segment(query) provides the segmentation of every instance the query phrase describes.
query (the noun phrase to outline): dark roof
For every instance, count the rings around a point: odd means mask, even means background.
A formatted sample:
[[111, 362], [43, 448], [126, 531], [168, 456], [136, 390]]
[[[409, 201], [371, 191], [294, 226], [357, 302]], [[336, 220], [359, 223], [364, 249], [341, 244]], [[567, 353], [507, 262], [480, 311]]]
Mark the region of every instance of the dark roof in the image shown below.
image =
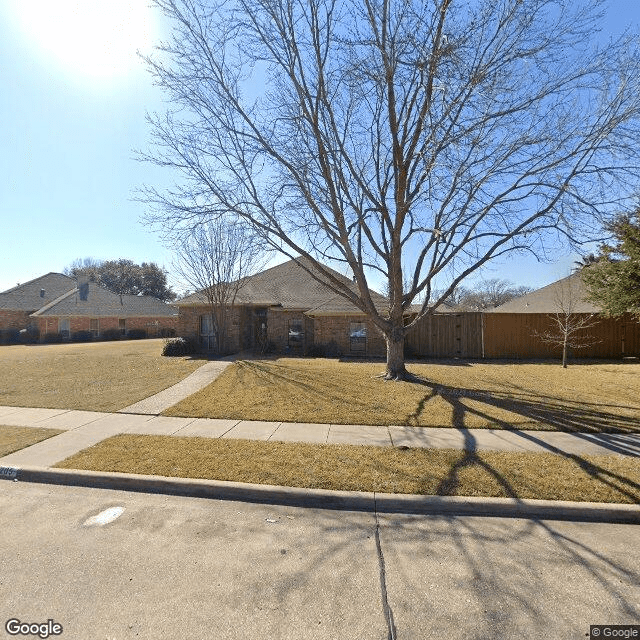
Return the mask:
[[601, 308], [585, 300], [587, 291], [578, 271], [571, 275], [523, 296], [512, 300], [500, 306], [484, 311], [488, 313], [556, 313], [569, 310], [569, 306], [572, 313], [599, 313]]
[[0, 293], [0, 309], [16, 310], [33, 312], [61, 296], [75, 286], [75, 279], [59, 273], [51, 272], [35, 279]]
[[[342, 296], [336, 294], [319, 305], [307, 311], [306, 315], [312, 316], [333, 315], [363, 315], [363, 311], [348, 300]], [[388, 310], [389, 303], [387, 299], [383, 296], [372, 290], [371, 294], [372, 300], [376, 309], [379, 313], [383, 313]]]
[[[460, 313], [462, 312], [444, 303], [442, 303], [433, 310], [433, 313], [443, 314], [444, 313], [453, 314]], [[413, 303], [408, 309], [407, 313], [412, 314], [418, 314], [422, 309], [422, 305]]]
[[119, 317], [145, 317], [172, 316], [178, 314], [175, 309], [156, 298], [149, 296], [120, 295], [112, 292], [94, 283], [86, 283], [87, 289], [86, 299], [83, 300], [78, 287], [73, 288], [32, 314], [34, 317], [71, 316]]
[[[313, 277], [298, 263], [303, 262], [313, 271], [311, 263], [301, 258], [291, 260], [249, 277], [239, 291], [235, 301], [237, 305], [281, 306], [286, 309], [316, 310], [320, 313], [362, 313], [353, 305], [326, 285]], [[201, 291], [174, 302], [178, 306], [207, 304], [206, 296]], [[328, 267], [324, 267], [336, 278], [348, 286], [356, 293], [357, 285], [349, 278]], [[373, 291], [372, 296], [376, 305], [385, 306], [387, 303], [385, 298]]]

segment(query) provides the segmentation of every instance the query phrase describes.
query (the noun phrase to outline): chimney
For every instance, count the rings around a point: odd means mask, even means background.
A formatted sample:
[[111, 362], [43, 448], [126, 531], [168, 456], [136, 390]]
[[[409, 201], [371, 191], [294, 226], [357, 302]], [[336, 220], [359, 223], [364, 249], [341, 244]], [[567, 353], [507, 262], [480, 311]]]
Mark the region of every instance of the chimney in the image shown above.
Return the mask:
[[82, 301], [87, 301], [89, 293], [89, 280], [88, 276], [81, 275], [83, 276], [78, 276], [77, 281], [77, 286], [79, 294], [79, 299]]

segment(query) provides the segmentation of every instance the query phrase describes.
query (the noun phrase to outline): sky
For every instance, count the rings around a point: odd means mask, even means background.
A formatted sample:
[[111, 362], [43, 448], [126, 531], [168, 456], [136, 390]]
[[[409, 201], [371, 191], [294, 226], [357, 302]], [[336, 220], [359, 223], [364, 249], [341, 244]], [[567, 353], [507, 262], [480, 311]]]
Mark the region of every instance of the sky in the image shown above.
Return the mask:
[[[125, 258], [138, 262], [155, 262], [169, 271], [169, 280], [178, 291], [185, 287], [171, 275], [173, 255], [156, 232], [143, 224], [144, 205], [134, 200], [135, 190], [146, 184], [162, 188], [171, 184], [171, 177], [158, 167], [134, 159], [136, 150], [148, 150], [150, 129], [145, 120], [145, 113], [167, 110], [159, 89], [154, 86], [136, 51], [150, 52], [154, 43], [168, 34], [168, 26], [146, 0], [0, 0], [0, 189], [0, 292], [51, 271], [60, 272], [77, 258], [115, 259]], [[552, 261], [541, 263], [530, 257], [519, 256], [492, 264], [480, 274], [485, 278], [500, 278], [535, 289], [567, 275], [578, 255], [559, 251]], [[603, 28], [605, 34], [618, 34], [628, 27], [636, 30], [640, 22], [639, 0], [611, 0]]]

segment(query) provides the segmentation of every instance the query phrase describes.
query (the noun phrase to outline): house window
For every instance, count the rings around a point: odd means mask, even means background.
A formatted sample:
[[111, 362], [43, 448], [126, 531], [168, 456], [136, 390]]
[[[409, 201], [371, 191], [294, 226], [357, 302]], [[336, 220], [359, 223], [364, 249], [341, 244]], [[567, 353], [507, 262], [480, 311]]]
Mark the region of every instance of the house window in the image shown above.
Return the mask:
[[119, 328], [121, 335], [125, 335], [126, 331], [126, 319], [119, 319]]
[[350, 351], [357, 353], [365, 353], [366, 351], [367, 328], [365, 323], [361, 322], [351, 322], [349, 331], [350, 341]]
[[60, 334], [61, 334], [63, 338], [70, 338], [70, 320], [67, 318], [59, 318], [58, 330]]
[[289, 321], [288, 338], [288, 346], [291, 348], [302, 348], [304, 341], [304, 335], [303, 324], [302, 319], [293, 319]]
[[99, 333], [99, 319], [90, 319], [90, 330], [92, 334], [93, 338], [97, 338]]

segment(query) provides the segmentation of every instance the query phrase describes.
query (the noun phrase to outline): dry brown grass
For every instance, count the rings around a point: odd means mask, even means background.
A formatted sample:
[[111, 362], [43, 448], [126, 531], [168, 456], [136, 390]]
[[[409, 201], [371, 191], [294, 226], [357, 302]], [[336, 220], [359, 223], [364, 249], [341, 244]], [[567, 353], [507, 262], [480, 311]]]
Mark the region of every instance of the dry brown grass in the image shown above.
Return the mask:
[[63, 431], [53, 429], [7, 426], [2, 425], [0, 428], [0, 457], [4, 456], [52, 437], [61, 433]]
[[528, 429], [601, 432], [612, 431], [631, 432], [640, 430], [640, 364], [589, 363], [573, 365], [566, 370], [554, 363], [436, 361], [427, 363], [412, 363], [408, 368], [417, 380], [413, 382], [386, 382], [377, 376], [384, 368], [381, 363], [361, 362], [343, 362], [335, 360], [282, 358], [274, 360], [240, 361], [229, 367], [217, 381], [168, 410], [165, 415], [258, 420], [345, 424], [399, 425], [479, 428], [524, 428]]
[[201, 365], [202, 361], [186, 358], [169, 358], [161, 356], [163, 341], [159, 339], [130, 341], [51, 345], [0, 346], [0, 369], [2, 376], [0, 387], [0, 405], [91, 410], [98, 411], [115, 411], [156, 393], [178, 382]]
[[60, 462], [57, 467], [178, 477], [196, 478], [324, 489], [436, 495], [482, 496], [581, 501], [640, 503], [640, 460], [636, 458], [612, 456], [565, 456], [543, 453], [484, 452], [475, 454], [451, 450], [408, 449], [345, 445], [323, 445], [189, 437], [117, 435]]

